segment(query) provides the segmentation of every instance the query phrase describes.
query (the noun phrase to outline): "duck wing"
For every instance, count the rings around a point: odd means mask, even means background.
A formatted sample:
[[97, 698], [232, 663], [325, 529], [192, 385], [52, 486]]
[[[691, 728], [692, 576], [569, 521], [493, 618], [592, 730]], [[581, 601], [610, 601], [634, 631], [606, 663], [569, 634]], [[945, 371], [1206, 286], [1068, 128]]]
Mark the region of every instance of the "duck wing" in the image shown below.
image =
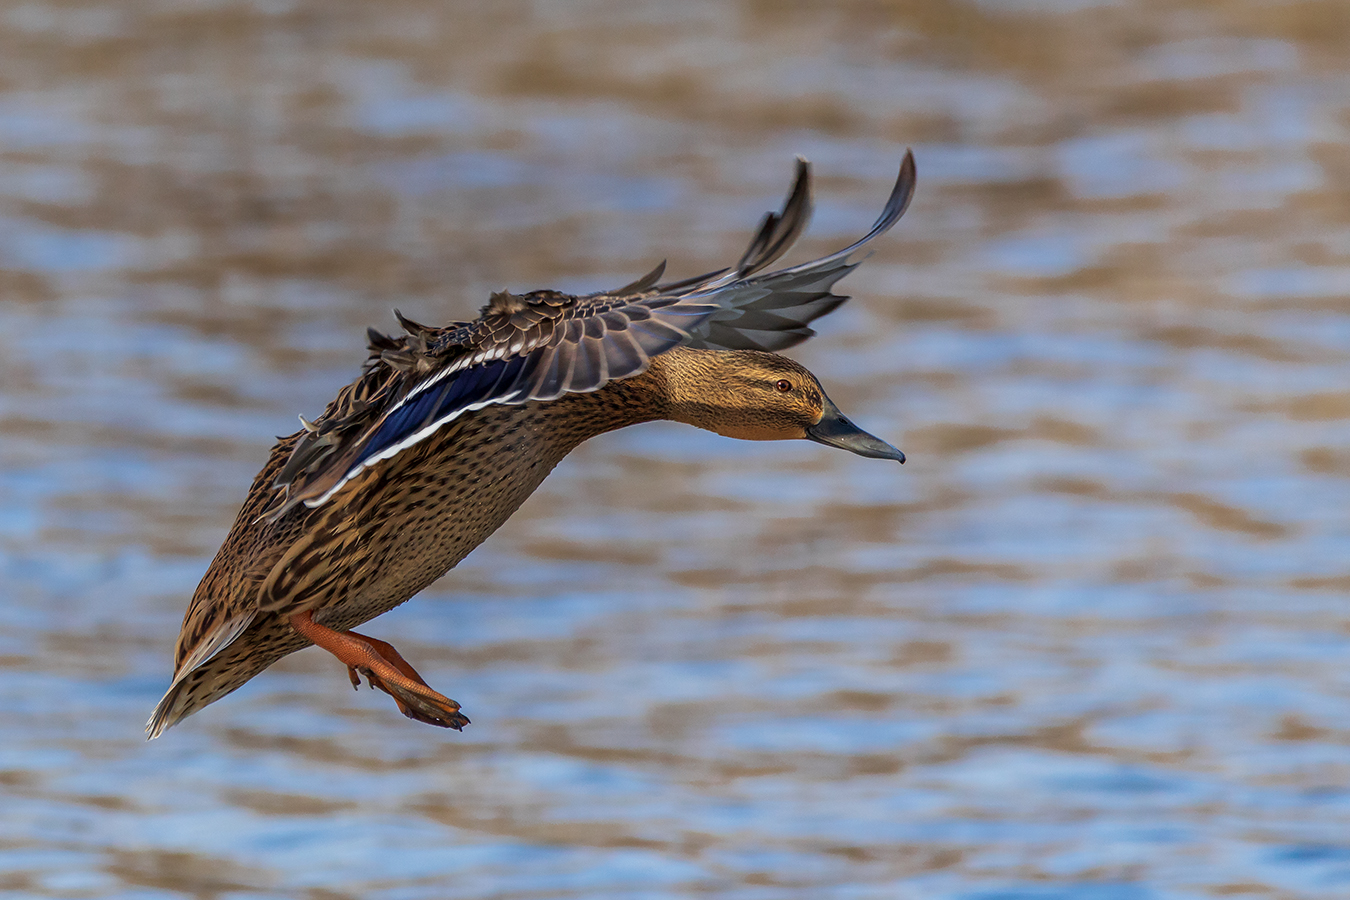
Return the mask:
[[915, 174], [912, 154], [907, 153], [887, 205], [866, 236], [832, 255], [791, 268], [758, 275], [790, 248], [807, 224], [811, 211], [809, 163], [798, 158], [794, 184], [780, 211], [768, 213], [736, 266], [696, 278], [658, 285], [666, 263], [622, 289], [581, 296], [546, 290], [523, 295], [495, 292], [477, 320], [434, 329], [398, 316], [407, 333], [397, 338], [370, 331], [371, 357], [361, 378], [347, 387], [313, 424], [302, 419], [305, 429], [275, 483], [282, 490], [265, 516], [273, 521], [298, 504], [317, 508], [366, 468], [400, 453], [464, 413], [491, 405], [555, 400], [564, 394], [595, 391], [612, 381], [645, 372], [651, 358], [680, 345], [698, 348], [780, 350], [815, 334], [806, 324], [847, 300], [831, 292], [834, 284], [857, 265], [852, 255], [899, 220], [913, 194]]

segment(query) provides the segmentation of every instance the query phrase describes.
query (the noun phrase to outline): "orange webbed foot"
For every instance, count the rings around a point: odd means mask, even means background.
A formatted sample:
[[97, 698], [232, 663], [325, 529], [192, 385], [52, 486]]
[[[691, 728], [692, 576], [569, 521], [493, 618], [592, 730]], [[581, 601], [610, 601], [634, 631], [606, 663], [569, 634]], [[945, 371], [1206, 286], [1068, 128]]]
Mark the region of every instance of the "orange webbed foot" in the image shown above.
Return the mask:
[[364, 675], [370, 685], [390, 695], [405, 716], [428, 724], [460, 730], [471, 721], [461, 713], [459, 704], [430, 688], [411, 665], [388, 643], [352, 632], [339, 632], [313, 622], [312, 613], [307, 611], [291, 617], [290, 622], [305, 637], [327, 650], [347, 665], [349, 678], [355, 689], [360, 686], [360, 677]]

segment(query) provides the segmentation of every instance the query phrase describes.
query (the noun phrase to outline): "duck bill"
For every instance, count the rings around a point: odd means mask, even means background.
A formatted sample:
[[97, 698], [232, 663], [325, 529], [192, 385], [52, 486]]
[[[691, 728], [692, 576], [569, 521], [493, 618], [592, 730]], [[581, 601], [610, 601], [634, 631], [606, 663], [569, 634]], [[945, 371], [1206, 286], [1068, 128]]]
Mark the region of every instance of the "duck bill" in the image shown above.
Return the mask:
[[807, 438], [825, 445], [847, 450], [863, 457], [895, 460], [903, 464], [906, 457], [900, 450], [859, 428], [840, 412], [829, 398], [824, 398], [824, 409], [821, 421], [805, 430]]

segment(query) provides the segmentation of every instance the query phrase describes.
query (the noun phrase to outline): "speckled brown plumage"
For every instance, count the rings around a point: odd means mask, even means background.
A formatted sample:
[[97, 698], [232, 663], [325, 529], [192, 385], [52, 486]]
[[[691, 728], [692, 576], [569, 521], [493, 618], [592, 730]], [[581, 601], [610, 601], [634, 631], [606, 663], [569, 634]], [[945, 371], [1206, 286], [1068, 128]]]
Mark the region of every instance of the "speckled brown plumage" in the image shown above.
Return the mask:
[[854, 264], [848, 255], [895, 222], [913, 191], [913, 163], [909, 155], [884, 212], [868, 236], [841, 252], [795, 268], [754, 276], [787, 249], [809, 216], [809, 177], [804, 163], [782, 212], [768, 216], [737, 268], [657, 287], [663, 267], [618, 291], [577, 298], [550, 291], [517, 296], [499, 292], [476, 321], [432, 329], [399, 316], [407, 333], [397, 338], [371, 331], [367, 368], [312, 422], [277, 443], [188, 607], [175, 654], [175, 680], [146, 728], [151, 737], [233, 690], [282, 657], [313, 642], [322, 644], [347, 664], [354, 684], [360, 675], [392, 695], [405, 715], [434, 724], [459, 728], [468, 721], [455, 703], [430, 689], [391, 646], [350, 630], [408, 600], [454, 566], [509, 518], [567, 453], [592, 436], [642, 422], [668, 418], [747, 440], [808, 438], [867, 456], [904, 460], [902, 454], [847, 422], [809, 372], [793, 361], [758, 348], [790, 346], [811, 333], [805, 324], [844, 301], [829, 290]]

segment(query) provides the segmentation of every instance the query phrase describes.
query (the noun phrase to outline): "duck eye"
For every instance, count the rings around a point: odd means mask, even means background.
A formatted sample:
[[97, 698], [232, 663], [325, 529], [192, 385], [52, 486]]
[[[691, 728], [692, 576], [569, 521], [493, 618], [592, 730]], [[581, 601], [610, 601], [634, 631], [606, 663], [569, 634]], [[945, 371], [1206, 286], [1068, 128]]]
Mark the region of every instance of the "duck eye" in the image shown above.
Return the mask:
[[776, 389], [781, 392], [788, 392], [792, 390], [793, 386], [791, 382], [785, 379], [782, 379], [776, 382]]

